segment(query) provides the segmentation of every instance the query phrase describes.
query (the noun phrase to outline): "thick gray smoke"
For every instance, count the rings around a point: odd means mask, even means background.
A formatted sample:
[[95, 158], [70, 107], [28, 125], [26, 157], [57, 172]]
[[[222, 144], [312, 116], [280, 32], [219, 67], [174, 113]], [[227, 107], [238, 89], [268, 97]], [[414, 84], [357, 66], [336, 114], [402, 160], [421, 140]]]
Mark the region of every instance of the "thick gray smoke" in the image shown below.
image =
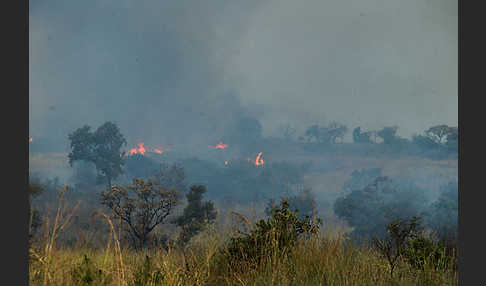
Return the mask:
[[215, 144], [234, 119], [246, 114], [235, 91], [222, 85], [223, 76], [221, 68], [232, 54], [231, 45], [242, 33], [247, 24], [249, 13], [257, 7], [253, 1], [213, 1], [209, 3], [198, 1], [93, 1], [30, 1], [30, 135], [49, 142], [59, 150], [66, 151], [68, 133], [85, 124], [95, 128], [107, 120], [116, 121], [131, 145], [140, 140], [151, 144], [176, 145], [178, 149], [185, 144], [202, 145], [207, 149], [207, 143]]
[[378, 129], [384, 126], [399, 125], [399, 135], [409, 136], [436, 124], [457, 125], [457, 1], [424, 0], [402, 1], [395, 0], [301, 1], [280, 0], [252, 1], [222, 1], [89, 0], [79, 1], [51, 0], [31, 0], [29, 15], [29, 39], [30, 136], [48, 143], [52, 150], [67, 151], [67, 133], [85, 124], [95, 128], [107, 120], [116, 121], [132, 146], [140, 140], [181, 150], [204, 150], [227, 133], [235, 119], [250, 115], [261, 120], [264, 134], [272, 134], [283, 123], [289, 122], [299, 128], [336, 119], [352, 128], [359, 125], [366, 129]]

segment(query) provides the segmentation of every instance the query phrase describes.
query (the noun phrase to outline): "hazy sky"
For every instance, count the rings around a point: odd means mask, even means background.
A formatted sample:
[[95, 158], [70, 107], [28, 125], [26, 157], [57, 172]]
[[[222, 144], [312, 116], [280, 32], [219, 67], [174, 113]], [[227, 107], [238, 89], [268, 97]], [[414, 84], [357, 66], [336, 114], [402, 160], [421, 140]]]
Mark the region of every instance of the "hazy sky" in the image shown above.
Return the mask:
[[457, 125], [458, 56], [457, 1], [445, 0], [336, 0], [330, 1], [252, 0], [178, 1], [144, 0], [31, 0], [29, 39], [30, 135], [66, 149], [68, 133], [85, 124], [95, 127], [108, 120], [118, 123], [130, 144], [140, 140], [159, 144], [189, 145], [196, 143], [206, 148], [224, 134], [234, 120], [245, 115], [257, 116], [263, 125], [265, 134], [275, 135], [278, 125], [288, 122], [302, 129], [312, 123], [326, 124], [333, 119], [344, 123], [351, 129], [359, 125], [366, 129], [377, 129], [387, 125], [399, 125], [399, 135], [408, 137], [435, 124]]

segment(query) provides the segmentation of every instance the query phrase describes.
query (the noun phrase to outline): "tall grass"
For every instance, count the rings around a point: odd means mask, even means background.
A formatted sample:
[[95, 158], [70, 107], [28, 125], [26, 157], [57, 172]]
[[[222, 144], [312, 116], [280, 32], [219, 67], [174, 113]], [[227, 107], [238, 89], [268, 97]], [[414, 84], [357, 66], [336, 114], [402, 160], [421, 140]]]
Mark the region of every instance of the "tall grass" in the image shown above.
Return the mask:
[[[30, 285], [250, 285], [458, 285], [457, 271], [452, 265], [445, 270], [439, 270], [427, 265], [423, 270], [414, 269], [403, 261], [399, 263], [392, 278], [389, 274], [389, 264], [372, 248], [355, 245], [340, 234], [329, 236], [321, 234], [310, 239], [300, 241], [283, 255], [269, 255], [255, 265], [251, 262], [235, 263], [226, 259], [223, 255], [227, 239], [215, 228], [211, 228], [193, 239], [188, 247], [183, 249], [172, 245], [166, 249], [149, 249], [141, 251], [135, 251], [121, 246], [112, 223], [107, 215], [102, 216], [110, 226], [112, 238], [105, 249], [94, 250], [82, 245], [70, 248], [56, 247], [52, 242], [48, 251], [49, 270], [42, 262], [47, 256], [31, 258], [30, 269]], [[39, 279], [39, 273], [44, 273], [43, 279]]]

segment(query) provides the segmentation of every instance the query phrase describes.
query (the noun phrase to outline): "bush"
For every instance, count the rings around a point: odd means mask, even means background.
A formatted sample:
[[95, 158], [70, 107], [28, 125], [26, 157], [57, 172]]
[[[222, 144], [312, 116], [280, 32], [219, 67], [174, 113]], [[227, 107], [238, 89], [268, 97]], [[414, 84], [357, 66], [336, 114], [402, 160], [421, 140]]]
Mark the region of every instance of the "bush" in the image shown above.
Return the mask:
[[[312, 217], [317, 216], [318, 213], [315, 204], [315, 196], [313, 192], [309, 188], [305, 188], [297, 194], [292, 196], [288, 196], [282, 197], [287, 200], [290, 206], [291, 211], [296, 212], [300, 220], [306, 217], [304, 216]], [[266, 216], [270, 216], [273, 208], [275, 208], [275, 199], [269, 199], [266, 206], [265, 211]]]
[[382, 239], [377, 237], [373, 238], [373, 244], [377, 249], [387, 260], [389, 264], [390, 268], [390, 275], [393, 277], [394, 270], [400, 260], [399, 260], [405, 251], [406, 245], [409, 240], [417, 237], [418, 229], [419, 225], [418, 222], [419, 218], [413, 217], [410, 221], [398, 219], [393, 221], [386, 227], [387, 235], [386, 237]]
[[296, 212], [291, 211], [288, 201], [284, 199], [280, 204], [272, 210], [272, 216], [266, 220], [262, 219], [256, 223], [255, 228], [248, 233], [240, 233], [242, 236], [232, 237], [227, 248], [227, 255], [230, 261], [247, 261], [255, 263], [259, 263], [264, 258], [272, 254], [282, 255], [287, 253], [300, 237], [308, 237], [312, 234], [317, 234], [319, 227], [320, 220], [315, 223], [311, 221], [308, 216], [302, 219], [299, 219]]
[[413, 239], [409, 240], [403, 253], [406, 260], [412, 267], [423, 270], [426, 264], [432, 265], [436, 269], [445, 269], [449, 266], [451, 261], [451, 257], [446, 255], [445, 247], [442, 243], [434, 241], [431, 239], [421, 236]]

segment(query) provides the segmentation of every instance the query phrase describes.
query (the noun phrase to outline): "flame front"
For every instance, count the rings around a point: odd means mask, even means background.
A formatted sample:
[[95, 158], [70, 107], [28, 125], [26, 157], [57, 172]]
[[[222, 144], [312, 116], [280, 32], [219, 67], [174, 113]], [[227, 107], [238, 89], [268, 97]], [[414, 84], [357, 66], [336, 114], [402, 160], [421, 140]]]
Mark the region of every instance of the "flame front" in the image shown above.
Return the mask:
[[223, 143], [220, 141], [214, 146], [209, 146], [210, 148], [221, 149], [225, 149], [229, 146], [228, 145]]
[[133, 148], [129, 150], [128, 151], [125, 155], [126, 156], [130, 156], [135, 154], [139, 154], [143, 155], [147, 152], [153, 152], [158, 154], [162, 154], [170, 149], [164, 148], [165, 149], [159, 148], [152, 148], [154, 149], [148, 148], [152, 150], [152, 151], [146, 149], [143, 142], [141, 142], [136, 145], [138, 146], [137, 148]]
[[255, 161], [255, 165], [258, 166], [262, 166], [264, 164], [264, 160], [261, 158], [262, 154], [262, 152], [258, 153], [258, 154]]
[[144, 155], [146, 151], [145, 147], [143, 142], [141, 142], [137, 144], [138, 146], [138, 148], [134, 148], [130, 149], [126, 155], [126, 156], [136, 154], [140, 154]]

